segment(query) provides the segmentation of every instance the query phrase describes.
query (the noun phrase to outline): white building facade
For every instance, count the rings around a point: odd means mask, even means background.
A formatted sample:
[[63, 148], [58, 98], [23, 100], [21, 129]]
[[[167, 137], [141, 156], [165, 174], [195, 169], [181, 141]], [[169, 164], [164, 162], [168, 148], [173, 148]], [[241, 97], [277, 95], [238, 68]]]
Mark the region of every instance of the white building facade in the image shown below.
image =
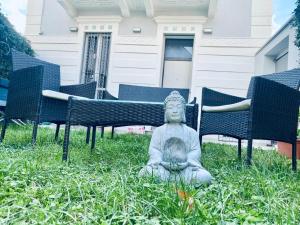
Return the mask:
[[28, 0], [28, 10], [25, 35], [30, 41], [39, 58], [61, 65], [62, 84], [71, 84], [88, 82], [92, 80], [98, 80], [99, 97], [104, 89], [117, 96], [119, 84], [126, 84], [161, 87], [190, 88], [190, 98], [196, 97], [201, 100], [201, 87], [209, 87], [226, 93], [245, 96], [250, 78], [255, 74], [255, 57], [257, 52], [271, 36], [272, 26], [272, 0], [102, 0]]
[[299, 49], [295, 46], [295, 42], [296, 30], [292, 25], [292, 19], [290, 19], [271, 37], [261, 49], [257, 52], [255, 62], [255, 74], [265, 74], [284, 71], [296, 68], [299, 68], [299, 59], [300, 55]]

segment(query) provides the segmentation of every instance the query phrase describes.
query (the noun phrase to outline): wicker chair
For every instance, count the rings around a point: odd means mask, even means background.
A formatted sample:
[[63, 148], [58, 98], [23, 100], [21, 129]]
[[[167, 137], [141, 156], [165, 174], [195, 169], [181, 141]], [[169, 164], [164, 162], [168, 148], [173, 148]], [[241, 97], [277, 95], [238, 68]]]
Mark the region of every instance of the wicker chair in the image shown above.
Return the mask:
[[[204, 87], [202, 91], [201, 116], [199, 134], [201, 144], [202, 142], [202, 136], [212, 134], [217, 134], [229, 136], [238, 139], [238, 157], [241, 158], [241, 139], [248, 140], [247, 155], [246, 163], [251, 164], [252, 154], [252, 140], [256, 139], [280, 141], [291, 143], [293, 147], [292, 158], [292, 169], [295, 170], [297, 165], [296, 158], [296, 138], [299, 104], [299, 93], [300, 70], [296, 69], [288, 71], [274, 74], [252, 77], [248, 90], [247, 98], [242, 98], [221, 93]], [[241, 102], [251, 100], [249, 107], [238, 109]], [[231, 107], [238, 105], [235, 109]], [[229, 106], [226, 110], [226, 105]]]
[[[132, 85], [120, 84], [119, 86], [119, 90], [118, 97], [115, 97], [112, 95], [107, 91], [104, 93], [104, 97], [102, 98], [109, 100], [123, 100], [134, 101], [155, 102], [163, 102], [165, 99], [170, 93], [170, 92], [175, 90], [179, 92], [188, 103], [189, 91], [189, 89], [169, 88], [152, 87], [146, 86], [140, 86]], [[111, 137], [113, 138], [114, 133], [114, 129], [115, 127], [119, 127], [126, 126], [126, 124], [117, 124], [119, 125], [114, 125], [112, 128]], [[104, 133], [104, 127], [102, 127], [101, 133], [101, 137], [103, 137]], [[191, 104], [195, 104], [196, 103], [196, 99], [195, 97], [191, 103]], [[96, 130], [94, 127], [94, 132], [96, 132]]]
[[70, 95], [80, 96], [88, 98], [95, 98], [96, 82], [79, 85], [60, 86], [60, 66], [40, 60], [19, 52], [12, 50], [13, 67], [13, 71], [10, 76], [10, 83], [8, 91], [7, 103], [5, 111], [5, 115], [1, 135], [1, 142], [4, 138], [6, 129], [9, 121], [15, 119], [29, 120], [34, 122], [32, 137], [32, 143], [34, 144], [36, 140], [38, 124], [42, 122], [51, 122], [57, 124], [55, 135], [56, 140], [59, 133], [60, 124], [65, 124], [66, 118], [68, 101], [44, 96], [42, 91], [47, 90], [56, 92], [60, 94], [64, 93]]

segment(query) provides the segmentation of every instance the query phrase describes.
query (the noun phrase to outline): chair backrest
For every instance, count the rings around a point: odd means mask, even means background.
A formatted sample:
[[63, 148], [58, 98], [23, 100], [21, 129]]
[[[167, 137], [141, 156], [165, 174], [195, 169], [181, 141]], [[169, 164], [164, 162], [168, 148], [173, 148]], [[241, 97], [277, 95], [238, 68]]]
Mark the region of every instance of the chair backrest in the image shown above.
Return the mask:
[[57, 91], [59, 91], [60, 85], [60, 66], [55, 64], [40, 60], [36, 58], [30, 56], [24, 53], [12, 49], [12, 57], [13, 71], [14, 71], [30, 67], [39, 66], [43, 66], [44, 68], [43, 85], [43, 89], [47, 89]]
[[[300, 69], [296, 68], [298, 69], [294, 69], [277, 73], [262, 75], [261, 77], [283, 84], [294, 89], [299, 90], [300, 84]], [[253, 88], [254, 78], [252, 78], [249, 85], [247, 96], [247, 98], [251, 98], [253, 90]]]
[[141, 86], [130, 85], [120, 84], [119, 89], [118, 99], [123, 100], [141, 101], [156, 102], [163, 102], [168, 95], [173, 91], [175, 90], [179, 92], [186, 101], [188, 103], [189, 89], [168, 88], [153, 87]]
[[267, 75], [263, 75], [262, 77], [285, 85], [297, 90], [299, 90], [300, 82], [300, 69], [296, 68], [298, 69], [294, 69], [277, 73]]

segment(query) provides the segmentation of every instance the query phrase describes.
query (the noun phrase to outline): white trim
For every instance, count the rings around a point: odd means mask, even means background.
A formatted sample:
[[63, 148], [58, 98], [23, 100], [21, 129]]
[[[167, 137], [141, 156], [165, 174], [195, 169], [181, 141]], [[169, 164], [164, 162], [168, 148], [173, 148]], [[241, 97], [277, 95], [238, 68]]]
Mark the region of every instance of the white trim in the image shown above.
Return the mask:
[[126, 0], [118, 0], [118, 5], [120, 9], [122, 16], [127, 17], [131, 16], [130, 15], [130, 10], [128, 4]]
[[183, 24], [181, 23], [188, 24], [203, 24], [207, 21], [207, 17], [201, 16], [165, 16], [156, 16], [158, 17], [154, 17], [155, 22], [159, 23], [176, 24]]
[[68, 14], [69, 15], [73, 18], [77, 16], [78, 13], [76, 8], [74, 6], [70, 1], [71, 0], [57, 0], [60, 5], [65, 9]]
[[153, 17], [154, 15], [154, 9], [153, 0], [144, 0], [144, 3], [146, 14], [148, 17]]
[[108, 22], [113, 23], [117, 23], [121, 22], [122, 18], [121, 16], [80, 16], [76, 18], [76, 20], [77, 22], [82, 24], [86, 23], [93, 24], [105, 23]]
[[208, 11], [208, 18], [210, 18], [210, 19], [214, 17], [217, 9], [218, 0], [210, 0]]

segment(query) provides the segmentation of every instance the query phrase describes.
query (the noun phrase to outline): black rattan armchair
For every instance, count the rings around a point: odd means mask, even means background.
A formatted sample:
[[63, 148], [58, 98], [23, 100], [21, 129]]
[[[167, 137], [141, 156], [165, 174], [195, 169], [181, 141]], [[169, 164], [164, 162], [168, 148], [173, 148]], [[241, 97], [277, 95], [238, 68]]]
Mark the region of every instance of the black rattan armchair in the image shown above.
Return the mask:
[[[212, 134], [217, 134], [229, 136], [238, 139], [238, 157], [241, 158], [241, 139], [248, 140], [247, 155], [246, 163], [251, 164], [252, 154], [252, 140], [255, 139], [281, 141], [293, 144], [292, 161], [292, 169], [295, 170], [297, 165], [296, 158], [296, 139], [297, 125], [299, 106], [299, 93], [300, 69], [293, 70], [274, 74], [252, 77], [248, 90], [247, 98], [242, 98], [221, 93], [207, 88], [203, 88], [202, 93], [201, 116], [199, 134], [201, 144], [202, 142], [202, 136]], [[246, 99], [252, 99], [249, 108], [235, 111], [205, 111], [203, 106], [219, 106], [238, 103]]]
[[67, 107], [68, 101], [47, 97], [42, 94], [43, 90], [48, 90], [89, 98], [95, 98], [96, 82], [78, 85], [60, 86], [60, 66], [40, 60], [14, 50], [12, 50], [13, 67], [13, 71], [10, 76], [10, 83], [8, 91], [7, 103], [5, 111], [5, 115], [1, 135], [1, 142], [4, 138], [6, 129], [9, 121], [15, 119], [29, 120], [34, 122], [32, 137], [32, 143], [36, 142], [38, 124], [42, 122], [51, 122], [57, 125], [55, 136], [57, 139], [60, 125], [65, 124], [67, 112]]

